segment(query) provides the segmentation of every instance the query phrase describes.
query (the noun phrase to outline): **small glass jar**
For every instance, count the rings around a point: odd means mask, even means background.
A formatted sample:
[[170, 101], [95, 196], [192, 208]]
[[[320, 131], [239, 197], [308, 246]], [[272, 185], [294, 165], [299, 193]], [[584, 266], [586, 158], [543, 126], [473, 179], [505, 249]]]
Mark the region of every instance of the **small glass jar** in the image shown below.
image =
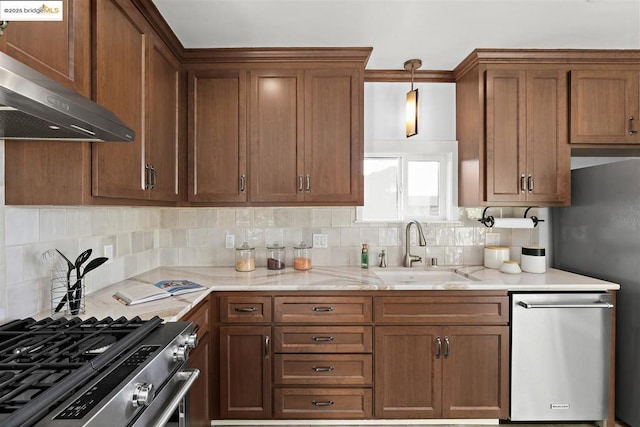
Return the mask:
[[308, 270], [312, 268], [310, 249], [304, 242], [301, 242], [299, 246], [294, 246], [294, 269], [303, 271]]
[[243, 242], [243, 244], [236, 248], [235, 263], [235, 267], [236, 271], [241, 272], [249, 272], [255, 270], [255, 248], [249, 246], [247, 242]]
[[282, 246], [277, 242], [275, 242], [271, 245], [267, 245], [267, 270], [281, 270], [285, 268], [285, 250], [284, 246]]

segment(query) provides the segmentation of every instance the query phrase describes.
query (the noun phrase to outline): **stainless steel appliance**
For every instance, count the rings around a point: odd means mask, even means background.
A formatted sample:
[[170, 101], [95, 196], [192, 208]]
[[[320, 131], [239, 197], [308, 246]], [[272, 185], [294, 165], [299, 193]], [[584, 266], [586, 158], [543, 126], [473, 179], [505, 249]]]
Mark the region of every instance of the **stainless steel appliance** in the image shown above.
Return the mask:
[[640, 307], [640, 159], [632, 159], [619, 162], [588, 167], [573, 170], [571, 175], [572, 187], [572, 207], [552, 208], [553, 242], [553, 262], [555, 267], [621, 284], [616, 299], [616, 391], [615, 395], [616, 417], [630, 426], [640, 426], [640, 335], [640, 318], [638, 314]]
[[605, 293], [514, 293], [511, 297], [511, 341], [512, 345], [511, 366], [511, 410], [510, 417], [512, 421], [599, 421], [608, 419], [609, 394], [611, 319], [613, 306], [611, 296]]
[[184, 414], [186, 393], [199, 374], [198, 369], [188, 369], [188, 353], [196, 344], [197, 337], [192, 331], [192, 325], [188, 322], [163, 323], [159, 317], [146, 321], [136, 318], [130, 319], [54, 319], [48, 318], [38, 321], [31, 319], [17, 320], [0, 326], [0, 423], [3, 427], [48, 426], [165, 426], [176, 409], [182, 410], [181, 424], [186, 425]]
[[107, 109], [48, 77], [38, 72], [5, 54], [0, 51], [0, 139], [54, 139], [88, 141], [134, 141], [135, 133], [120, 120], [117, 116]]

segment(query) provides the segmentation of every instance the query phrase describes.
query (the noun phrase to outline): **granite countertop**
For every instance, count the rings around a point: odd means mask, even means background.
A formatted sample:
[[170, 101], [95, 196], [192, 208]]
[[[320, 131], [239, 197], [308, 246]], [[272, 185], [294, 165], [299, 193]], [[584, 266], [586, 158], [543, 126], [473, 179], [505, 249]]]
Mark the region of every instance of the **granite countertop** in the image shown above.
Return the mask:
[[[441, 268], [425, 270], [422, 266], [410, 270], [403, 267], [362, 269], [357, 267], [317, 267], [305, 272], [290, 269], [274, 271], [261, 267], [250, 273], [237, 273], [233, 267], [161, 267], [113, 285], [87, 296], [85, 316], [93, 316], [97, 318], [124, 316], [128, 318], [136, 316], [147, 319], [156, 315], [168, 321], [178, 320], [207, 296], [212, 291], [321, 291], [358, 290], [493, 290], [520, 291], [603, 291], [620, 289], [618, 284], [550, 268], [543, 274], [522, 273], [518, 274], [508, 274], [478, 266], [456, 268], [457, 276], [451, 276], [453, 269]], [[209, 289], [201, 292], [195, 292], [126, 307], [112, 297], [114, 293], [129, 286], [142, 283], [155, 284], [158, 280], [185, 279], [199, 283]], [[421, 282], [419, 276], [426, 271], [438, 272], [430, 283]], [[414, 275], [419, 279], [407, 278], [407, 274]]]

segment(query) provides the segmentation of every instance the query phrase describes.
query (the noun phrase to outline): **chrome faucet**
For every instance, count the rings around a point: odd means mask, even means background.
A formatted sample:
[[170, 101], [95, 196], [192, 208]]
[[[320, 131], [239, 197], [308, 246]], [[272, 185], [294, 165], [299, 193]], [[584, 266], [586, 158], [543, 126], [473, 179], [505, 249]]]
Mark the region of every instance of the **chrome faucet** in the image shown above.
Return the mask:
[[407, 225], [406, 230], [406, 240], [405, 238], [406, 247], [404, 261], [404, 267], [412, 267], [413, 262], [422, 262], [422, 258], [419, 256], [410, 254], [410, 229], [412, 224], [416, 225], [418, 231], [419, 243], [420, 246], [426, 246], [426, 240], [424, 236], [423, 230], [419, 222], [415, 220], [411, 220]]

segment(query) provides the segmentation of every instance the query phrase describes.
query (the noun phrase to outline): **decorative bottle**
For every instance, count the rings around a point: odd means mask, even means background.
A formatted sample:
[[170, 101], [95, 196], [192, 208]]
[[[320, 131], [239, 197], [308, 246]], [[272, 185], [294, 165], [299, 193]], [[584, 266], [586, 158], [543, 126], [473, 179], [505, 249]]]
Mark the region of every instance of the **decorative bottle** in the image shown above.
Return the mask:
[[368, 269], [369, 261], [368, 246], [366, 243], [362, 245], [361, 258], [361, 268], [366, 269]]

